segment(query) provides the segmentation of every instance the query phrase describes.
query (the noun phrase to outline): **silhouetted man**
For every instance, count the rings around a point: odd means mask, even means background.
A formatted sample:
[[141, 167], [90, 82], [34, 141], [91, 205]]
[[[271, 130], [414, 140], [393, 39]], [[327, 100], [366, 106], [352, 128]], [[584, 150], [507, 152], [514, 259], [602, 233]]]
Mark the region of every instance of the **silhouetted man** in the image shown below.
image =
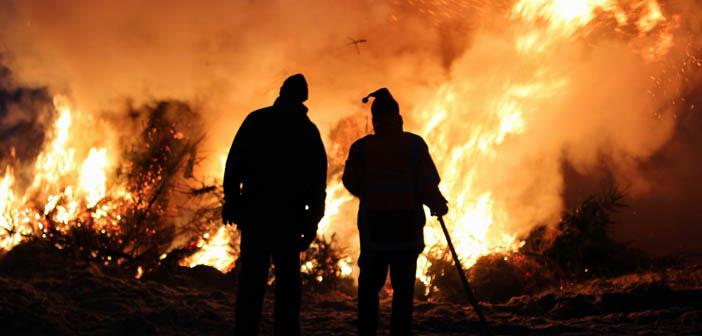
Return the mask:
[[[358, 221], [361, 249], [359, 261], [360, 273], [358, 283], [358, 335], [376, 335], [378, 319], [379, 292], [385, 283], [389, 268], [393, 292], [391, 334], [398, 336], [410, 335], [417, 256], [424, 249], [423, 230], [425, 219], [423, 204], [429, 205], [433, 215], [444, 215], [448, 211], [447, 202], [438, 189], [440, 179], [425, 142], [420, 136], [404, 131], [398, 105], [386, 87], [368, 95], [375, 98], [371, 107], [374, 134], [363, 137], [352, 145], [343, 175], [343, 183], [349, 191], [360, 199]], [[363, 103], [369, 101], [365, 96]]]
[[239, 280], [236, 305], [236, 325], [235, 330], [237, 335], [257, 335], [271, 257], [275, 268], [275, 296], [274, 327], [275, 335], [300, 335], [299, 319], [301, 294], [300, 252], [306, 250], [316, 236], [317, 225], [324, 213], [327, 164], [325, 150], [318, 130], [307, 116], [308, 108], [302, 104], [308, 97], [307, 82], [302, 74], [296, 74], [286, 79], [281, 88], [279, 96], [273, 105], [250, 113], [237, 132], [227, 159], [224, 180], [225, 202], [223, 206], [223, 220], [227, 223], [235, 223], [241, 232]]

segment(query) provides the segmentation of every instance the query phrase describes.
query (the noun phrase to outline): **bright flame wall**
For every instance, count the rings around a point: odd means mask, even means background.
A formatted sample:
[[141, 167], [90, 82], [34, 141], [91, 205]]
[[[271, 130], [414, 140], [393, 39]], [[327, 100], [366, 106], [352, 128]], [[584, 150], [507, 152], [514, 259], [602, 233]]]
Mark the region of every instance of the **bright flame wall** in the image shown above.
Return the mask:
[[[491, 7], [483, 1], [387, 1], [291, 1], [249, 2], [213, 1], [206, 6], [187, 1], [152, 2], [128, 1], [105, 3], [74, 1], [69, 4], [35, 0], [4, 3], [0, 36], [7, 47], [10, 64], [23, 82], [46, 84], [58, 92], [69, 92], [78, 110], [99, 117], [102, 109], [113, 109], [115, 101], [128, 96], [140, 102], [157, 96], [190, 99], [202, 106], [209, 129], [206, 153], [211, 157], [200, 174], [221, 174], [220, 157], [226, 152], [236, 129], [247, 112], [271, 103], [281, 80], [289, 73], [304, 72], [311, 82], [310, 114], [325, 134], [343, 117], [368, 109], [359, 103], [360, 97], [380, 86], [388, 86], [399, 100], [409, 130], [425, 136], [443, 177], [442, 187], [451, 201], [450, 224], [467, 262], [494, 248], [513, 248], [515, 237], [537, 224], [556, 222], [562, 207], [563, 181], [560, 170], [562, 159], [570, 162], [580, 171], [592, 170], [604, 155], [614, 161], [614, 175], [634, 193], [646, 192], [652, 182], [639, 177], [636, 164], [650, 156], [671, 136], [674, 122], [670, 103], [678, 96], [682, 76], [677, 70], [699, 40], [695, 17], [701, 11], [689, 1], [664, 6], [655, 1], [573, 0], [503, 1]], [[340, 232], [355, 247], [355, 204], [336, 181], [330, 181], [329, 215], [322, 224], [326, 232]], [[89, 153], [83, 164], [104, 168], [106, 161], [99, 146]], [[440, 240], [435, 227], [429, 227], [428, 241]], [[85, 185], [95, 193], [86, 200], [92, 204], [102, 191]], [[368, 41], [355, 47], [350, 41], [363, 38]], [[89, 178], [100, 184], [104, 177], [98, 174]]]

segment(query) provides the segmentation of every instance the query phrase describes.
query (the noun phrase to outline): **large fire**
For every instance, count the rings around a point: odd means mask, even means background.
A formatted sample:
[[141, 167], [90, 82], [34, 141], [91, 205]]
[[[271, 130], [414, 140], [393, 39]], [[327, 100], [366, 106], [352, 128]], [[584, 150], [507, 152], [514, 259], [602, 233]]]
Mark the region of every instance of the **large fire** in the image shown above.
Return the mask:
[[36, 159], [33, 172], [34, 177], [29, 186], [23, 189], [15, 186], [15, 176], [12, 166], [8, 166], [2, 179], [2, 192], [0, 196], [0, 227], [4, 230], [0, 234], [0, 249], [8, 250], [17, 245], [24, 239], [33, 235], [45, 236], [50, 226], [59, 231], [67, 230], [79, 216], [89, 213], [95, 230], [104, 232], [113, 228], [120, 219], [120, 212], [116, 211], [117, 204], [124, 205], [130, 201], [130, 194], [118, 185], [111, 186], [109, 198], [106, 198], [108, 189], [107, 172], [108, 168], [113, 167], [106, 147], [90, 147], [84, 158], [78, 158], [75, 146], [80, 140], [73, 129], [76, 115], [72, 109], [66, 96], [54, 96], [54, 107], [58, 114], [53, 127], [48, 134], [51, 139]]
[[[565, 107], [560, 103], [577, 101], [582, 78], [579, 54], [587, 43], [614, 34], [621, 34], [643, 64], [655, 63], [666, 56], [673, 47], [677, 18], [666, 16], [657, 0], [518, 0], [497, 20], [503, 27], [476, 38], [489, 46], [461, 59], [454, 67], [454, 77], [431, 89], [433, 93], [404, 111], [410, 130], [421, 134], [427, 141], [442, 178], [441, 186], [450, 203], [450, 211], [446, 219], [464, 265], [470, 267], [481, 256], [492, 253], [516, 251], [522, 243], [518, 237], [534, 225], [556, 220], [560, 208], [559, 183], [549, 180], [541, 186], [545, 191], [533, 190], [533, 184], [522, 174], [510, 175], [513, 170], [528, 169], [533, 172], [531, 177], [536, 180], [558, 168], [551, 162], [541, 162], [537, 148], [529, 145], [530, 139], [548, 137], [542, 128], [532, 129], [535, 118], [553, 118], [554, 109]], [[67, 225], [88, 208], [96, 230], [110, 230], [121, 218], [115, 207], [129, 206], [133, 196], [122, 186], [109, 180], [119, 158], [108, 143], [85, 148], [75, 125], [78, 120], [66, 97], [56, 95], [54, 105], [58, 114], [48, 143], [36, 160], [31, 185], [21, 188], [16, 185], [15, 168], [9, 165], [0, 179], [0, 248], [8, 251], [28, 236], [46, 230], [46, 225]], [[233, 229], [221, 227], [215, 231], [204, 233], [198, 243], [199, 251], [180, 263], [190, 266], [205, 264], [224, 270], [231, 269], [236, 259], [232, 249]], [[333, 175], [328, 186], [327, 214], [320, 225], [320, 234], [329, 235], [342, 226], [353, 227], [356, 203], [341, 185], [338, 175]], [[432, 281], [426, 274], [432, 260], [445, 251], [445, 241], [438, 226], [431, 222], [424, 228], [428, 248], [419, 260], [418, 276], [426, 285]], [[353, 272], [351, 258], [341, 261], [342, 274], [349, 275]], [[532, 195], [535, 199], [527, 205], [516, 206]], [[347, 237], [344, 242], [352, 247], [356, 238]], [[460, 5], [455, 2], [442, 2], [443, 6]], [[222, 176], [220, 167], [210, 175]], [[409, 97], [399, 97], [400, 103]]]
[[[443, 179], [442, 185], [453, 207], [447, 217], [458, 252], [466, 266], [471, 267], [480, 256], [492, 253], [516, 251], [522, 244], [517, 238], [523, 227], [531, 227], [528, 222], [542, 222], [550, 219], [537, 211], [526, 214], [528, 218], [519, 218], [523, 213], [511, 212], [509, 199], [519, 192], [520, 185], [505, 185], [504, 181], [494, 180], [499, 171], [494, 167], [503, 164], [500, 151], [511, 149], [503, 147], [503, 143], [524, 134], [529, 128], [528, 120], [535, 117], [547, 102], [565, 96], [573, 79], [563, 68], [570, 62], [558, 59], [563, 50], [577, 46], [576, 39], [587, 37], [588, 31], [582, 31], [597, 18], [612, 13], [619, 27], [626, 26], [631, 16], [639, 16], [637, 23], [641, 36], [645, 36], [666, 20], [656, 0], [646, 0], [623, 7], [623, 1], [605, 0], [521, 0], [514, 5], [509, 16], [515, 30], [500, 38], [506, 43], [503, 52], [512, 56], [511, 64], [498, 64], [490, 78], [460, 79], [439, 88], [434, 99], [412, 114], [419, 124], [426, 125], [421, 131], [433, 150]], [[649, 47], [642, 50], [642, 57], [654, 59], [665, 54], [671, 37], [663, 27], [654, 37], [655, 51]], [[445, 242], [440, 228], [435, 225], [427, 225], [424, 230], [428, 246], [440, 246], [440, 249], [430, 249], [428, 253], [445, 250]], [[431, 263], [425, 258], [420, 258], [418, 277], [427, 285], [431, 280], [424, 275]], [[497, 190], [514, 187], [513, 193], [496, 195]], [[514, 69], [512, 64], [518, 64], [522, 68]], [[489, 85], [487, 91], [479, 85]]]

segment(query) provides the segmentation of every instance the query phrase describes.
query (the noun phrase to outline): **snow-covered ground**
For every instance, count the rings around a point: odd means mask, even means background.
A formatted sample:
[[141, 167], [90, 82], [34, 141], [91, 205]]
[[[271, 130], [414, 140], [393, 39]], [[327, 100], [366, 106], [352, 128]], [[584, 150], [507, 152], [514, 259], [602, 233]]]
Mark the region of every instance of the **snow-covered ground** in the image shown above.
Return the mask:
[[[138, 280], [125, 276], [109, 275], [95, 265], [68, 261], [50, 253], [35, 256], [34, 263], [22, 258], [0, 262], [0, 335], [231, 335], [234, 323], [234, 279], [208, 268], [180, 269], [172, 274], [161, 274], [151, 280]], [[517, 335], [698, 335], [702, 333], [702, 266], [680, 266], [656, 273], [634, 274], [613, 279], [597, 280], [532, 296], [517, 297], [504, 304], [484, 304], [494, 334]], [[302, 320], [304, 335], [355, 335], [355, 297], [338, 291], [314, 293], [308, 290], [304, 299]], [[480, 328], [470, 308], [454, 304], [415, 301], [415, 335], [456, 335], [479, 334]], [[272, 299], [269, 295], [264, 310], [263, 335], [272, 334]], [[389, 320], [390, 302], [386, 297], [380, 305], [383, 333]]]

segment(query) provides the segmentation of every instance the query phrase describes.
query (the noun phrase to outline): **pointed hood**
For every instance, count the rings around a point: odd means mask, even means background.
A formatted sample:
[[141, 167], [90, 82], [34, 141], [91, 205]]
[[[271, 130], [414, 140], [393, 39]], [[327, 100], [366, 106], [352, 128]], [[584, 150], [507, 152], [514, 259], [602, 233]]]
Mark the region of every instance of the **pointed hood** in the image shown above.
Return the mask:
[[380, 117], [384, 116], [393, 115], [399, 116], [399, 105], [390, 92], [387, 88], [380, 88], [362, 99], [363, 103], [367, 103], [370, 96], [375, 98], [371, 106], [371, 112], [373, 117]]

